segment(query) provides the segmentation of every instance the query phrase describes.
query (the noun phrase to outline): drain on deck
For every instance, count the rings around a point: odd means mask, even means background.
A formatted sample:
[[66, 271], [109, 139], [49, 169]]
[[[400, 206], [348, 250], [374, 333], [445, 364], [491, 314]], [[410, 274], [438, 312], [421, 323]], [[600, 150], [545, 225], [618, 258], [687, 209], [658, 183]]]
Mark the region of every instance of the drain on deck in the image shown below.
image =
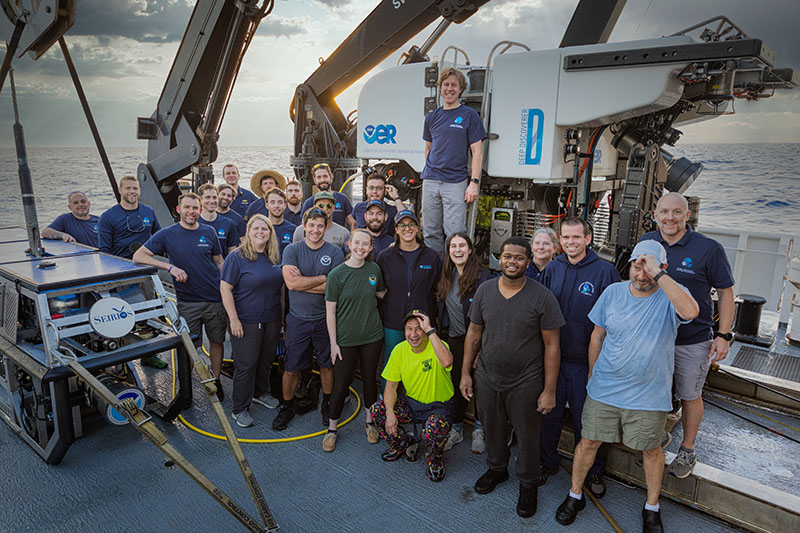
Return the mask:
[[731, 366], [766, 375], [794, 381], [800, 381], [800, 358], [768, 351], [747, 346], [742, 346]]

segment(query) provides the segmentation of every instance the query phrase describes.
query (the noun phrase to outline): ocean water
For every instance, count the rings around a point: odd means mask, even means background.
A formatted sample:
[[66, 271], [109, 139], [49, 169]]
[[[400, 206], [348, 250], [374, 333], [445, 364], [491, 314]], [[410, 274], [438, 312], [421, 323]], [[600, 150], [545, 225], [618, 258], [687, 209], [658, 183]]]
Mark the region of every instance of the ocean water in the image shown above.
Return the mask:
[[[800, 234], [800, 144], [688, 144], [670, 148], [670, 153], [704, 163], [704, 171], [686, 193], [701, 198], [700, 225], [757, 231]], [[115, 200], [100, 159], [94, 148], [30, 148], [28, 153], [40, 225], [45, 226], [57, 216], [66, 211], [66, 197], [71, 191], [84, 190], [92, 203], [92, 213], [99, 215], [114, 204]], [[289, 164], [290, 147], [221, 147], [215, 167], [219, 171], [225, 163], [232, 162], [239, 166], [244, 186], [249, 187], [249, 176], [261, 169], [275, 169], [287, 176], [292, 174]], [[0, 153], [0, 227], [24, 225], [14, 148], [1, 148]], [[109, 148], [108, 155], [117, 179], [126, 174], [134, 174], [139, 163], [145, 161], [147, 149], [143, 146], [134, 148]]]

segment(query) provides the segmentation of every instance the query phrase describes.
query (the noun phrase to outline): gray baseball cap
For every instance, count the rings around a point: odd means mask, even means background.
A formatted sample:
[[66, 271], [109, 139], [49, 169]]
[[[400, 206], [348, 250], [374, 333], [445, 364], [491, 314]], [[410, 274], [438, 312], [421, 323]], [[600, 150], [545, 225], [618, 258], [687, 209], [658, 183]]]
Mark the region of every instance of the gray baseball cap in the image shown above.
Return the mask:
[[667, 255], [665, 250], [661, 244], [654, 240], [643, 240], [638, 243], [633, 250], [630, 260], [631, 262], [644, 255], [650, 255], [656, 258], [662, 265], [667, 263]]

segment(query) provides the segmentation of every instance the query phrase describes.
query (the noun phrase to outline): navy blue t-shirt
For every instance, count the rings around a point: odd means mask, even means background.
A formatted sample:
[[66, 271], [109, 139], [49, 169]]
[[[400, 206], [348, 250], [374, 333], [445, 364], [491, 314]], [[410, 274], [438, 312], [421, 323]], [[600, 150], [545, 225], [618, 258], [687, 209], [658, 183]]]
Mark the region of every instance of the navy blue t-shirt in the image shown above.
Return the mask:
[[373, 257], [377, 258], [380, 253], [384, 250], [390, 247], [395, 241], [393, 236], [387, 233], [385, 228], [379, 236], [372, 236], [373, 252]]
[[469, 177], [468, 160], [469, 146], [486, 138], [487, 134], [477, 112], [465, 105], [461, 105], [454, 109], [446, 110], [441, 107], [429, 113], [425, 118], [423, 132], [423, 140], [432, 143], [421, 175], [422, 179], [432, 179], [452, 183], [457, 183], [461, 182]]
[[248, 207], [246, 212], [244, 216], [244, 221], [249, 221], [251, 217], [255, 214], [261, 214], [267, 217], [269, 216], [269, 212], [265, 202], [261, 199], [259, 199]]
[[302, 216], [303, 212], [302, 209], [296, 213], [292, 211], [287, 207], [284, 213], [284, 219], [290, 222], [296, 226], [302, 225]]
[[662, 237], [659, 230], [644, 234], [640, 240], [655, 240], [661, 243], [667, 251], [667, 274], [677, 282], [687, 288], [699, 305], [699, 314], [693, 321], [679, 326], [676, 345], [688, 345], [703, 342], [712, 338], [713, 315], [713, 305], [710, 293], [711, 288], [724, 289], [734, 286], [734, 279], [725, 251], [720, 243], [699, 233], [687, 228], [687, 233], [677, 242], [670, 247]]
[[135, 248], [144, 243], [161, 228], [152, 208], [143, 204], [139, 203], [136, 210], [126, 210], [118, 204], [107, 210], [99, 217], [97, 234], [98, 242], [98, 248], [103, 252], [128, 259], [132, 259], [134, 251], [130, 247], [135, 244]]
[[220, 302], [221, 298], [219, 290], [220, 270], [213, 260], [213, 256], [222, 255], [222, 250], [214, 228], [200, 223], [196, 229], [189, 230], [176, 223], [157, 232], [143, 245], [155, 255], [167, 255], [171, 263], [187, 272], [187, 282], [178, 282], [173, 280], [178, 300], [186, 302]]
[[97, 233], [99, 217], [91, 214], [87, 220], [78, 219], [70, 212], [58, 216], [48, 227], [54, 230], [69, 234], [79, 243], [95, 247], [98, 247]]
[[[366, 228], [365, 213], [367, 207], [368, 201], [364, 201], [362, 202], [358, 202], [353, 208], [353, 216], [355, 220], [355, 228]], [[393, 205], [385, 204], [386, 208], [386, 214], [387, 218], [384, 224], [384, 228], [388, 234], [393, 235], [395, 231], [394, 224], [394, 219], [398, 209]]]
[[205, 220], [201, 216], [198, 220], [201, 224], [205, 224], [214, 228], [221, 246], [223, 258], [227, 256], [230, 249], [234, 248], [239, 245], [240, 240], [236, 228], [231, 220], [222, 216], [218, 216], [212, 221]]
[[237, 194], [230, 206], [230, 208], [244, 218], [249, 207], [254, 203], [260, 200], [254, 193], [239, 186]]
[[263, 253], [258, 255], [256, 261], [250, 261], [238, 250], [229, 255], [224, 261], [221, 279], [233, 286], [233, 295], [237, 314], [240, 321], [244, 323], [253, 324], [271, 322], [282, 318], [281, 307], [281, 293], [284, 282], [280, 263], [273, 265]]
[[282, 223], [274, 227], [276, 238], [278, 242], [280, 255], [282, 256], [286, 247], [293, 242], [293, 236], [297, 226], [290, 222], [284, 219]]
[[[346, 194], [333, 191], [335, 206], [332, 217], [334, 222], [335, 222], [346, 228], [349, 228], [349, 224], [347, 224], [347, 216], [351, 214], [353, 210], [352, 205]], [[301, 213], [305, 213], [309, 209], [313, 207], [314, 203], [314, 198], [313, 196], [305, 200], [301, 209]]]
[[246, 223], [243, 217], [236, 212], [230, 209], [225, 213], [217, 212], [218, 215], [227, 218], [233, 222], [236, 229], [237, 233], [240, 238], [244, 237], [246, 230]]

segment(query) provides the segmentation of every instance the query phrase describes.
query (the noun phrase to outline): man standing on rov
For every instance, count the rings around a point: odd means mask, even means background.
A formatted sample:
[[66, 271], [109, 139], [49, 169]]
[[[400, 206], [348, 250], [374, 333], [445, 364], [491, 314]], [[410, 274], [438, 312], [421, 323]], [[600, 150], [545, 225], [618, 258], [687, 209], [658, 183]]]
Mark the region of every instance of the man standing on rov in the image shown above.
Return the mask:
[[[444, 105], [431, 112], [425, 117], [423, 133], [425, 144], [425, 166], [422, 172], [423, 185], [422, 189], [423, 235], [426, 245], [430, 247], [442, 258], [444, 254], [444, 240], [454, 233], [466, 231], [466, 204], [474, 202], [478, 197], [482, 163], [482, 141], [488, 136], [477, 112], [458, 101], [467, 85], [465, 76], [457, 68], [447, 67], [442, 70], [438, 83]], [[472, 154], [471, 169], [467, 169], [468, 151]]]

